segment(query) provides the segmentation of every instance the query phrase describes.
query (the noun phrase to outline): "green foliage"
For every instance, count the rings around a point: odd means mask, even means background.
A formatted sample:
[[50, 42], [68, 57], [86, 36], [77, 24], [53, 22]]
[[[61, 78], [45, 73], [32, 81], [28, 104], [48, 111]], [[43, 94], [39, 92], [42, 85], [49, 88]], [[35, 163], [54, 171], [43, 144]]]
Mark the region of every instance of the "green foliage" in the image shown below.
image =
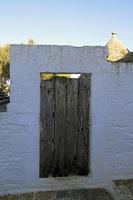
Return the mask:
[[0, 82], [0, 90], [1, 90], [7, 94], [9, 95], [10, 93], [10, 86], [6, 84], [5, 84], [2, 82]]
[[1, 47], [0, 48], [0, 77], [3, 82], [6, 83], [6, 80], [10, 79], [10, 59], [9, 57], [10, 45], [6, 44], [8, 45], [5, 45]]
[[30, 45], [34, 45], [35, 43], [35, 42], [31, 37], [28, 41], [29, 46]]
[[63, 77], [70, 78], [70, 74], [57, 74], [53, 73], [55, 74], [49, 73], [50, 74], [46, 73], [41, 73], [41, 80], [49, 80], [55, 77]]

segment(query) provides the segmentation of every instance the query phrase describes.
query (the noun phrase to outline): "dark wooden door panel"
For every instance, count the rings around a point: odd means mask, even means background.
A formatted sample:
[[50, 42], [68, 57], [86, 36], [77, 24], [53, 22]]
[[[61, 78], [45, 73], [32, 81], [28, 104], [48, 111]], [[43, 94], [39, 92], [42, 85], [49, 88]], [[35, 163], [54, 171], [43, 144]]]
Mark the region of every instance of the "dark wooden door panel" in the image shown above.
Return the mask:
[[89, 171], [89, 126], [90, 100], [90, 78], [86, 77], [77, 79], [63, 78], [53, 78], [53, 79], [41, 82], [41, 112], [40, 119], [41, 123], [40, 146], [40, 177], [48, 177], [49, 175], [56, 176], [67, 176], [71, 174], [87, 175]]

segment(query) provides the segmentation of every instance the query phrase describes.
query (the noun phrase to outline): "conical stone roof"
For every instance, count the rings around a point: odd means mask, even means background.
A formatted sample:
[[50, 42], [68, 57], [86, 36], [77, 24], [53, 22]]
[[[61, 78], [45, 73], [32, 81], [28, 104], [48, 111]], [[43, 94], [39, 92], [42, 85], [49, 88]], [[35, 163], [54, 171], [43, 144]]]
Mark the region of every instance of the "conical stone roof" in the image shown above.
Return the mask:
[[112, 37], [108, 43], [107, 42], [108, 54], [107, 61], [115, 62], [124, 58], [125, 58], [125, 57], [128, 53], [129, 52], [127, 48], [122, 43], [118, 38], [117, 35], [117, 33], [112, 33]]

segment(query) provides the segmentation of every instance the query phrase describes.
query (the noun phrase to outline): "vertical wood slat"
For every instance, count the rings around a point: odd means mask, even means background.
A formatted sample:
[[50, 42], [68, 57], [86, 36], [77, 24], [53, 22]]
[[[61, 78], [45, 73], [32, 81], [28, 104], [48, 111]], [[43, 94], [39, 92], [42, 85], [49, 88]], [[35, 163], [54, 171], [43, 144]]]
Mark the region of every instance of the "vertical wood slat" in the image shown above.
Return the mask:
[[90, 78], [88, 77], [84, 77], [86, 78], [79, 78], [79, 101], [78, 105], [79, 109], [78, 116], [78, 128], [77, 147], [77, 174], [82, 175], [87, 175], [89, 172], [89, 130], [90, 122], [89, 124], [90, 104], [89, 100], [90, 98]]
[[67, 97], [66, 106], [66, 117], [65, 121], [66, 125], [66, 134], [64, 135], [65, 145], [64, 166], [65, 164], [64, 171], [64, 175], [66, 176], [70, 174], [74, 174], [76, 170], [76, 165], [77, 157], [76, 159], [77, 143], [77, 126], [78, 120], [77, 122], [78, 108], [78, 79], [67, 79], [67, 84], [66, 99]]
[[53, 169], [53, 176], [63, 176], [64, 174], [64, 147], [65, 143], [64, 139], [66, 131], [66, 126], [65, 122], [66, 118], [66, 79], [64, 78], [55, 78], [55, 126], [54, 149], [54, 157], [53, 164], [54, 162]]
[[41, 103], [41, 107], [40, 114], [41, 112], [40, 119], [40, 129], [41, 127], [40, 134], [40, 177], [48, 177], [51, 171], [53, 158], [52, 157], [52, 139], [54, 136], [54, 115], [53, 117], [54, 109], [54, 80], [49, 80], [51, 81], [42, 81], [41, 84], [41, 94], [40, 99]]

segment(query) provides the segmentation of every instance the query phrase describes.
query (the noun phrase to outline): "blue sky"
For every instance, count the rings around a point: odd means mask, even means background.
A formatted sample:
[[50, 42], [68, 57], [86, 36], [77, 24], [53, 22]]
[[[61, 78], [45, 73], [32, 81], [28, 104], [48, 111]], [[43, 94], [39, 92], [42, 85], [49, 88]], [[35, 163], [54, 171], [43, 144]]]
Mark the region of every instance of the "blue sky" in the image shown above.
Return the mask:
[[33, 38], [37, 43], [42, 44], [63, 44], [80, 46], [89, 45], [105, 45], [110, 38], [112, 32], [117, 32], [121, 40], [129, 49], [133, 50], [133, 0], [0, 0], [0, 44], [7, 43], [17, 43], [24, 42], [28, 40], [28, 38]]

